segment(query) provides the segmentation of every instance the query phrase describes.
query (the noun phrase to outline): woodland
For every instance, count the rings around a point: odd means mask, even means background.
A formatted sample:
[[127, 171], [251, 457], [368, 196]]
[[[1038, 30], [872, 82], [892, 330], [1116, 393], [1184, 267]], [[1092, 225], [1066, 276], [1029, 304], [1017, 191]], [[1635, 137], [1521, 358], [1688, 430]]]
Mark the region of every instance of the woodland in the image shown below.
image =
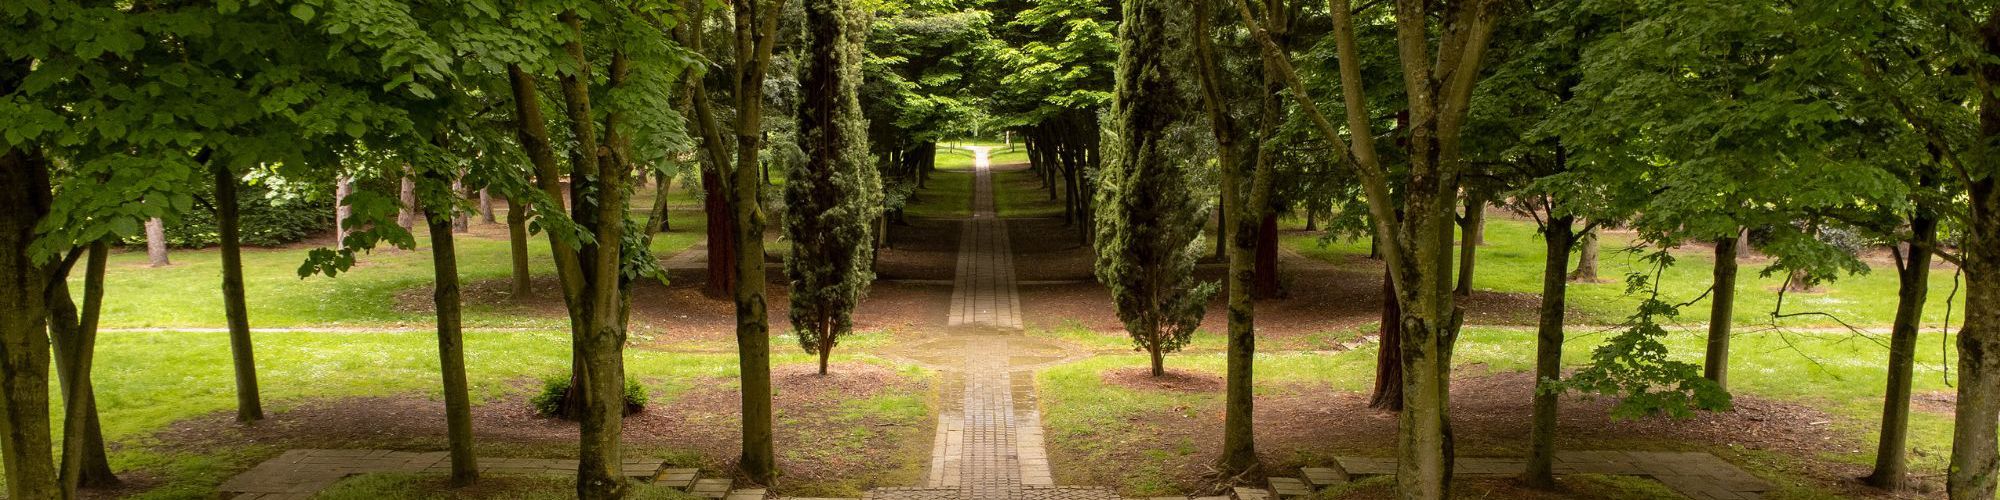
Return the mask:
[[[643, 456], [722, 475], [774, 498], [857, 497], [923, 482], [972, 375], [952, 367], [966, 356], [926, 347], [1002, 333], [1022, 351], [997, 355], [1044, 430], [1055, 484], [1101, 486], [1127, 497], [1221, 495], [1359, 455], [1393, 459], [1393, 473], [1314, 493], [1319, 498], [1678, 498], [1647, 478], [1558, 472], [1568, 450], [1700, 451], [1772, 484], [1766, 498], [1996, 498], [2000, 475], [2000, 2], [1981, 0], [316, 0], [0, 1], [0, 452], [7, 498], [216, 498], [226, 481], [292, 449], [384, 449], [446, 453], [439, 471], [345, 477], [315, 498], [687, 498], [687, 493], [632, 479], [626, 461]], [[946, 318], [981, 249], [977, 222], [996, 218], [1017, 332], [971, 331]], [[482, 460], [572, 458], [560, 478], [483, 474]], [[1498, 478], [1454, 473], [1463, 457], [1518, 458], [1524, 471]]]

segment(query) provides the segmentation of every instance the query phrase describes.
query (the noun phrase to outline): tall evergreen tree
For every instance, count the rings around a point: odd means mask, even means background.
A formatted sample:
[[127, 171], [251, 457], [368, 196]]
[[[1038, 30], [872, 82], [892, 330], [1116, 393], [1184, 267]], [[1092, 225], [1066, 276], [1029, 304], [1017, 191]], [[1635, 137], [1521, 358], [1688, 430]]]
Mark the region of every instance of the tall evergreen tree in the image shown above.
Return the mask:
[[1198, 241], [1207, 212], [1193, 186], [1194, 154], [1187, 148], [1195, 131], [1180, 110], [1196, 107], [1184, 97], [1177, 68], [1187, 68], [1185, 54], [1174, 53], [1170, 22], [1183, 21], [1186, 8], [1174, 0], [1122, 0], [1124, 20], [1119, 29], [1120, 53], [1115, 100], [1117, 132], [1115, 161], [1104, 168], [1097, 206], [1096, 273], [1114, 295], [1118, 316], [1138, 348], [1149, 352], [1153, 376], [1164, 375], [1164, 355], [1178, 350], [1189, 341], [1205, 313], [1205, 305], [1216, 290], [1215, 283], [1196, 283], [1192, 271], [1204, 248]]
[[786, 264], [791, 296], [790, 319], [803, 349], [819, 357], [819, 374], [826, 375], [829, 356], [840, 338], [851, 330], [853, 309], [873, 279], [873, 223], [881, 211], [881, 180], [868, 150], [867, 125], [859, 100], [860, 66], [865, 35], [865, 13], [849, 0], [805, 0], [808, 54], [801, 78], [804, 99], [799, 114], [799, 147], [807, 155], [803, 168], [795, 169], [785, 187], [786, 210], [785, 229], [794, 246]]

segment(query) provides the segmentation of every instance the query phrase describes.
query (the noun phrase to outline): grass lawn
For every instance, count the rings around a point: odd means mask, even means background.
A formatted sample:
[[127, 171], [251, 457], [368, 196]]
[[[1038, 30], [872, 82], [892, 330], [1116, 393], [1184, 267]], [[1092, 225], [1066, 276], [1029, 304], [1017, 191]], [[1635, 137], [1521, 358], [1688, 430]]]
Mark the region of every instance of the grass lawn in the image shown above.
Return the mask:
[[[1534, 221], [1488, 217], [1486, 244], [1478, 249], [1474, 285], [1477, 289], [1503, 292], [1540, 293], [1543, 249]], [[1893, 267], [1884, 267], [1873, 272], [1843, 277], [1811, 293], [1785, 293], [1784, 313], [1825, 312], [1853, 325], [1885, 328], [1893, 321], [1897, 282]], [[1587, 315], [1591, 323], [1618, 323], [1634, 311], [1640, 298], [1626, 294], [1625, 276], [1634, 272], [1651, 274], [1654, 267], [1632, 252], [1623, 251], [1633, 243], [1630, 235], [1613, 233], [1600, 240], [1600, 276], [1604, 283], [1572, 283], [1568, 290], [1570, 309]], [[1770, 325], [1785, 273], [1759, 277], [1766, 262], [1746, 260], [1740, 266], [1734, 322], [1739, 325]], [[1675, 250], [1675, 264], [1665, 269], [1660, 280], [1662, 297], [1672, 303], [1692, 301], [1710, 288], [1713, 263], [1712, 252], [1703, 247]], [[1309, 257], [1340, 263], [1368, 253], [1367, 239], [1325, 242], [1318, 234], [1290, 233], [1281, 236], [1281, 244]], [[1952, 292], [1954, 271], [1946, 267], [1933, 270], [1930, 299], [1925, 310], [1925, 323], [1934, 329], [1943, 324], [1947, 307], [1946, 297]], [[1810, 315], [1780, 319], [1779, 324], [1794, 326], [1839, 327], [1839, 323], [1824, 316]], [[1680, 321], [1706, 323], [1710, 303], [1705, 297], [1683, 308]], [[1965, 293], [1962, 288], [1951, 305], [1953, 323], [1963, 322]]]
[[[226, 333], [171, 332], [105, 332], [99, 340], [94, 383], [113, 468], [127, 475], [137, 468], [161, 483], [143, 496], [151, 498], [188, 498], [213, 496], [215, 487], [227, 478], [283, 450], [256, 443], [231, 444], [212, 449], [197, 449], [160, 442], [154, 435], [175, 423], [202, 416], [235, 411], [235, 395]], [[268, 416], [309, 404], [355, 397], [414, 395], [433, 400], [440, 399], [435, 335], [427, 333], [368, 333], [264, 332], [256, 336], [259, 384]], [[552, 330], [544, 332], [467, 332], [465, 341], [470, 391], [475, 404], [492, 403], [536, 388], [535, 380], [566, 373], [571, 359], [567, 332]], [[735, 353], [669, 352], [635, 348], [626, 350], [626, 371], [647, 385], [650, 407], [667, 408], [697, 385], [723, 379], [727, 389], [739, 375]], [[900, 427], [918, 428], [929, 422], [930, 403], [923, 395], [894, 394], [843, 401], [836, 418], [855, 422], [865, 418], [904, 423]], [[834, 354], [836, 360], [884, 365], [913, 380], [929, 380], [925, 372], [896, 367], [863, 351], [888, 342], [886, 333], [858, 333]], [[795, 339], [773, 338], [772, 364], [805, 366], [817, 361], [794, 348]], [[522, 450], [508, 443], [480, 442], [481, 453], [574, 455], [573, 444], [553, 450]], [[826, 454], [863, 446], [870, 434], [831, 437]], [[372, 492], [400, 480], [373, 479], [346, 486]], [[794, 484], [790, 487], [841, 490], [841, 485]], [[61, 401], [52, 387], [51, 399]], [[52, 409], [59, 422], [60, 408]]]
[[[1120, 462], [1110, 468], [1088, 465], [1103, 462], [1120, 447], [1160, 432], [1141, 416], [1167, 411], [1187, 416], [1189, 424], [1219, 432], [1221, 404], [1219, 393], [1142, 390], [1105, 383], [1106, 370], [1146, 366], [1145, 355], [1105, 355], [1044, 370], [1036, 375], [1044, 421], [1056, 453], [1073, 455], [1057, 463], [1079, 466], [1057, 468], [1058, 481], [1113, 475], [1126, 495], [1153, 495], [1176, 491], [1167, 472], [1197, 453], [1195, 449], [1150, 449], [1136, 462]], [[1853, 452], [1811, 457], [1773, 456], [1769, 453], [1723, 447], [1709, 450], [1770, 479], [1799, 477], [1798, 461], [1810, 459], [1860, 464], [1872, 463], [1883, 388], [1885, 345], [1845, 335], [1760, 333], [1737, 336], [1732, 350], [1732, 389], [1736, 394], [1792, 403], [1824, 410], [1836, 417], [1829, 425], [1863, 445]], [[1259, 398], [1302, 387], [1365, 394], [1372, 386], [1375, 352], [1372, 344], [1347, 352], [1260, 352], [1255, 369]], [[1457, 345], [1453, 362], [1462, 369], [1525, 373], [1533, 368], [1534, 332], [1528, 329], [1466, 327]], [[1910, 456], [1913, 469], [1919, 475], [1941, 473], [1950, 448], [1951, 416], [1918, 408], [1912, 417], [1909, 445], [1923, 452]], [[1935, 333], [1922, 336], [1918, 355], [1914, 390], [1917, 394], [1951, 390], [1943, 381], [1944, 363], [1955, 363], [1955, 357], [1933, 347], [1951, 342]], [[1216, 351], [1168, 356], [1168, 368], [1218, 375], [1224, 374], [1224, 357]], [[1570, 366], [1580, 365], [1606, 334], [1579, 329], [1572, 331], [1563, 356]], [[1674, 333], [1666, 342], [1678, 360], [1700, 363], [1704, 332], [1690, 330]], [[1793, 481], [1777, 481], [1784, 489], [1776, 498], [1823, 498], [1829, 494]], [[1461, 456], [1493, 456], [1523, 452], [1513, 449], [1461, 450]], [[1394, 452], [1388, 449], [1340, 450], [1359, 455], [1386, 455]], [[1259, 445], [1267, 453], [1278, 452], [1268, 442]], [[1197, 338], [1198, 347], [1220, 339]], [[1677, 446], [1673, 443], [1653, 443], [1649, 446]]]
[[1032, 171], [1024, 169], [998, 171], [994, 176], [996, 209], [1001, 217], [1022, 218], [1049, 217], [1061, 217], [1064, 208], [1060, 200], [1051, 200], [1048, 196], [1048, 191], [1042, 187], [1040, 178]]
[[906, 215], [930, 218], [965, 218], [971, 216], [971, 203], [973, 192], [974, 174], [964, 170], [955, 171], [942, 169], [930, 174], [925, 188], [918, 190], [904, 210]]
[[[249, 321], [253, 328], [349, 326], [426, 325], [435, 321], [429, 312], [398, 310], [397, 294], [413, 289], [428, 289], [433, 280], [427, 232], [420, 227], [415, 231], [419, 247], [410, 250], [384, 249], [362, 256], [354, 269], [334, 277], [316, 276], [301, 279], [296, 271], [309, 251], [330, 241], [275, 248], [246, 248], [243, 253]], [[102, 324], [106, 328], [160, 328], [221, 327], [225, 322], [220, 291], [220, 257], [216, 249], [177, 249], [170, 251], [171, 267], [148, 268], [145, 252], [134, 249], [115, 253], [109, 259]], [[507, 279], [511, 274], [511, 252], [504, 224], [485, 224], [475, 221], [473, 232], [456, 237], [461, 281]], [[463, 308], [467, 327], [514, 327], [559, 328], [567, 324], [564, 318], [523, 316], [493, 304], [467, 302]], [[657, 258], [666, 258], [704, 239], [706, 220], [698, 209], [672, 211], [673, 232], [657, 234], [651, 248]], [[538, 277], [554, 275], [547, 236], [535, 234], [529, 244], [531, 272]], [[81, 275], [71, 277], [80, 297]]]

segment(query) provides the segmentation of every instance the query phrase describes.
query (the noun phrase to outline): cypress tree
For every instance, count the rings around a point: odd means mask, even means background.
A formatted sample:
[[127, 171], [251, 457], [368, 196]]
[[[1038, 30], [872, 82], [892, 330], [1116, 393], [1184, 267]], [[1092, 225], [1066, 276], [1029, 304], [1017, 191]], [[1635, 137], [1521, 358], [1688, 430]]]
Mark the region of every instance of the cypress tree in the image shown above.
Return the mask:
[[1178, 18], [1179, 3], [1161, 0], [1124, 0], [1114, 113], [1118, 132], [1113, 159], [1104, 169], [1098, 206], [1097, 275], [1113, 294], [1119, 317], [1138, 348], [1150, 353], [1153, 376], [1164, 375], [1163, 356], [1186, 345], [1205, 314], [1205, 304], [1217, 289], [1215, 283], [1196, 283], [1191, 272], [1204, 249], [1198, 238], [1209, 215], [1204, 206], [1206, 195], [1197, 195], [1193, 187], [1191, 158], [1199, 157], [1184, 147], [1193, 132], [1181, 110], [1195, 109], [1199, 105], [1184, 98], [1176, 69], [1189, 66], [1171, 51], [1169, 19]]
[[809, 55], [800, 77], [804, 101], [800, 109], [798, 141], [807, 161], [794, 172], [784, 191], [789, 216], [784, 218], [784, 228], [793, 245], [793, 253], [785, 260], [791, 295], [790, 321], [803, 349], [819, 356], [819, 373], [825, 375], [831, 350], [851, 328], [851, 313], [873, 278], [872, 222], [881, 214], [881, 182], [868, 151], [867, 126], [859, 101], [860, 65], [866, 30], [859, 29], [862, 13], [848, 0], [809, 0], [805, 2]]

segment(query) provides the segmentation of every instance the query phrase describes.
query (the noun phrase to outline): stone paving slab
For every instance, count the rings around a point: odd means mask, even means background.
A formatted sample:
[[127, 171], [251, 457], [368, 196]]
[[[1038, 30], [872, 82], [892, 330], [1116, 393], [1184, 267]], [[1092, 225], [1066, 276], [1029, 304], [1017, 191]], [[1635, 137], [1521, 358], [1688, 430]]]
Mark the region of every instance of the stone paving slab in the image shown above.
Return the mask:
[[733, 480], [729, 478], [704, 478], [696, 480], [687, 492], [699, 497], [720, 499], [726, 497], [733, 484]]
[[[1669, 488], [1696, 500], [1732, 500], [1761, 498], [1764, 493], [1775, 489], [1771, 484], [1708, 452], [1574, 451], [1557, 453], [1552, 466], [1556, 474], [1599, 474], [1647, 476], [1659, 481]], [[1516, 477], [1525, 471], [1525, 458], [1461, 457], [1454, 461], [1454, 475], [1464, 477]], [[1392, 458], [1370, 457], [1335, 457], [1339, 467], [1352, 476], [1391, 475], [1396, 472], [1396, 460]]]
[[1302, 479], [1288, 477], [1270, 477], [1268, 481], [1271, 493], [1278, 498], [1293, 498], [1309, 496], [1312, 491]]
[[765, 500], [768, 495], [767, 490], [762, 488], [755, 488], [753, 489], [741, 489], [730, 491], [725, 498], [725, 500]]

